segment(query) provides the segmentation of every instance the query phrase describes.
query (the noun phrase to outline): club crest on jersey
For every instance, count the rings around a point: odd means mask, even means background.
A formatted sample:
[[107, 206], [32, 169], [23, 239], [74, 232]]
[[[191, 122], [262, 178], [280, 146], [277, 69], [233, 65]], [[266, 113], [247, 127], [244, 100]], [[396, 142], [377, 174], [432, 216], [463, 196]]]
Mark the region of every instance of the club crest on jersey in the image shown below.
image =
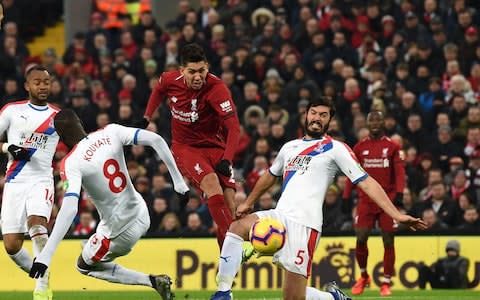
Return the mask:
[[329, 143], [319, 143], [317, 147], [312, 151], [312, 155], [317, 155], [325, 152], [331, 149], [332, 149], [333, 145], [330, 141]]
[[196, 111], [197, 109], [197, 99], [191, 99], [191, 109], [192, 111]]
[[387, 157], [388, 153], [388, 148], [383, 148], [382, 151], [382, 157]]
[[178, 99], [177, 97], [173, 96], [170, 98], [173, 103], [176, 103]]
[[200, 167], [199, 163], [197, 163], [194, 167], [194, 169], [198, 175], [199, 175], [205, 171]]

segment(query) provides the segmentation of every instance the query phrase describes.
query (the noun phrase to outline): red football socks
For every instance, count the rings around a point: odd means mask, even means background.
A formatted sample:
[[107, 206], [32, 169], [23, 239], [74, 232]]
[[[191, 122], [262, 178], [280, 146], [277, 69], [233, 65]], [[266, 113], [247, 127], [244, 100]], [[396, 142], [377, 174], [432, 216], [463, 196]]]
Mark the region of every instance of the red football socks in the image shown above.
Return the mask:
[[[361, 269], [366, 269], [368, 256], [368, 251], [367, 244], [357, 242], [356, 245], [356, 252], [355, 250], [356, 257], [358, 264]], [[366, 272], [364, 272], [366, 273], [361, 275], [365, 277], [368, 276]]]
[[386, 247], [384, 250], [384, 276], [390, 278], [393, 274], [394, 270], [395, 254], [395, 249], [392, 245], [392, 247]]
[[227, 232], [232, 221], [232, 216], [230, 210], [226, 204], [223, 195], [218, 194], [212, 196], [208, 198], [208, 205], [209, 211], [213, 219], [218, 226], [217, 233], [217, 240], [219, 245], [221, 249]]

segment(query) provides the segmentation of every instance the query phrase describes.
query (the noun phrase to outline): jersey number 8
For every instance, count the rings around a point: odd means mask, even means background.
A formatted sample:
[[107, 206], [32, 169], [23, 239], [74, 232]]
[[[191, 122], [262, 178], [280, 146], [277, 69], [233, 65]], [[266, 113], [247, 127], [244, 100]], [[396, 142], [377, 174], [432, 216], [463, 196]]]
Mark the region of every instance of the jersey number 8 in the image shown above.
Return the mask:
[[[104, 175], [108, 180], [109, 187], [112, 192], [115, 193], [119, 193], [123, 191], [125, 187], [127, 182], [125, 174], [120, 171], [120, 167], [119, 163], [115, 160], [113, 159], [109, 159], [104, 163], [103, 170]], [[117, 178], [121, 181], [120, 182], [119, 186], [115, 185], [115, 181]]]

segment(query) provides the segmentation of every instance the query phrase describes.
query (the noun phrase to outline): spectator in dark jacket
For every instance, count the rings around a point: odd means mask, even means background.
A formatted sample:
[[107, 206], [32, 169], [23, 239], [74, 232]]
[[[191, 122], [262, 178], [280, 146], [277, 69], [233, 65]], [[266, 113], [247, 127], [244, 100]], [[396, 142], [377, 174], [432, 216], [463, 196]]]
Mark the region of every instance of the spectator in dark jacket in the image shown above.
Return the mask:
[[460, 245], [458, 241], [454, 240], [447, 241], [446, 250], [447, 256], [439, 259], [429, 267], [422, 264], [419, 267], [419, 286], [421, 289], [425, 289], [426, 283], [429, 282], [432, 288], [445, 289], [464, 289], [468, 287], [468, 279], [467, 275], [469, 266], [469, 261], [467, 258], [460, 256]]

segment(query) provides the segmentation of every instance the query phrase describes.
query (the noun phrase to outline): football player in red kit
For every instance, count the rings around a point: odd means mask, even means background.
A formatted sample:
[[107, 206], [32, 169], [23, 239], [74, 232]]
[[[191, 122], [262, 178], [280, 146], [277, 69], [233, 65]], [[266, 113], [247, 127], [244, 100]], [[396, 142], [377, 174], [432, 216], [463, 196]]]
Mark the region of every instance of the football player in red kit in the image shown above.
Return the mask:
[[[384, 114], [380, 111], [371, 111], [367, 117], [367, 125], [370, 132], [368, 137], [358, 142], [353, 149], [361, 165], [369, 175], [378, 181], [395, 205], [401, 205], [405, 183], [405, 168], [400, 146], [384, 134]], [[370, 284], [371, 280], [366, 270], [368, 254], [367, 239], [377, 220], [381, 229], [384, 247], [384, 276], [379, 295], [386, 296], [391, 295], [390, 285], [394, 269], [395, 256], [394, 243], [394, 235], [397, 225], [392, 218], [384, 212], [363, 192], [359, 190], [359, 200], [355, 220], [355, 229], [357, 238], [356, 249], [356, 258], [361, 271], [361, 276], [352, 288], [352, 295], [358, 295], [363, 293], [364, 288]], [[350, 202], [351, 198], [352, 183], [348, 181], [343, 196], [343, 207], [351, 208]]]
[[192, 43], [184, 46], [181, 51], [181, 66], [179, 71], [164, 72], [160, 77], [150, 96], [144, 116], [143, 126], [147, 126], [153, 114], [162, 102], [167, 98], [172, 117], [172, 144], [171, 149], [181, 173], [185, 176], [200, 189], [208, 199], [209, 211], [218, 227], [217, 238], [221, 249], [226, 233], [232, 220], [232, 214], [235, 209], [234, 199], [235, 189], [235, 182], [232, 169], [232, 162], [239, 139], [240, 129], [236, 108], [231, 93], [222, 80], [209, 72], [209, 66], [203, 49], [197, 44]]

